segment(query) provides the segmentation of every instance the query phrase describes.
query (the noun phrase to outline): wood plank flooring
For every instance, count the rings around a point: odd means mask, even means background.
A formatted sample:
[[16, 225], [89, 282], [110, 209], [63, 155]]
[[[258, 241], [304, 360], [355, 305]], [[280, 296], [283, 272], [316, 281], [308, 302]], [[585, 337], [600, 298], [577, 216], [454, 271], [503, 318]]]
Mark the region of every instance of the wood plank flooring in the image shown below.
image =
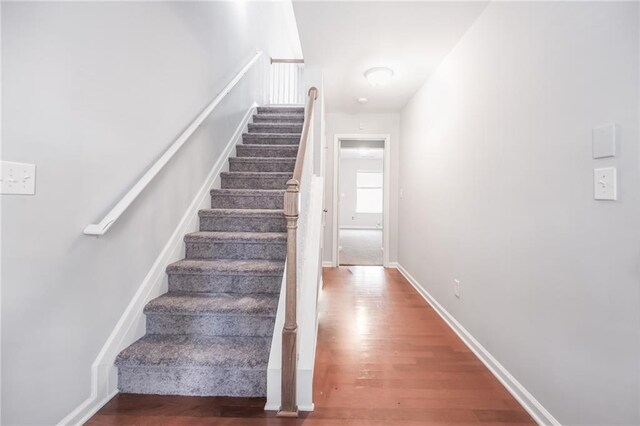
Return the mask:
[[535, 424], [532, 419], [396, 269], [368, 267], [325, 268], [323, 274], [325, 286], [321, 296], [321, 308], [314, 385], [315, 412], [302, 414], [298, 420], [280, 419], [262, 410], [265, 402], [264, 398], [212, 398], [118, 394], [89, 421], [88, 425], [376, 425], [437, 425], [456, 424], [510, 425]]

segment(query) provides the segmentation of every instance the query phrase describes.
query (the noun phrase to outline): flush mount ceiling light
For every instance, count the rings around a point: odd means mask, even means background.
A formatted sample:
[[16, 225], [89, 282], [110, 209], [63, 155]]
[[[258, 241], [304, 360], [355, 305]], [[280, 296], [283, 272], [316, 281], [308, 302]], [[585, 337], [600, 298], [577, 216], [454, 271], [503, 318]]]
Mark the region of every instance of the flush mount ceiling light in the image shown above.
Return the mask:
[[389, 68], [385, 67], [375, 67], [365, 71], [364, 75], [371, 85], [376, 86], [383, 86], [389, 83], [393, 75], [393, 71]]
[[368, 102], [368, 99], [364, 97], [359, 97], [361, 98], [357, 98], [357, 102], [361, 104], [364, 104]]

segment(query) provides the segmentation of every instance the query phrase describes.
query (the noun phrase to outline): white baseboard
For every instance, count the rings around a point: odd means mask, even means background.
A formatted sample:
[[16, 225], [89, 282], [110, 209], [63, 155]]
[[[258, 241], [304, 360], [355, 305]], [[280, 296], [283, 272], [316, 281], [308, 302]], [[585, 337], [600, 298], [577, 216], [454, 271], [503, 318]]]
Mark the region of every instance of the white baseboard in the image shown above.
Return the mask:
[[167, 286], [166, 266], [184, 256], [183, 235], [198, 230], [198, 211], [210, 205], [210, 191], [219, 179], [219, 175], [224, 169], [235, 147], [241, 140], [243, 133], [258, 104], [254, 103], [245, 114], [225, 148], [174, 231], [144, 279], [91, 366], [91, 395], [63, 419], [59, 422], [57, 426], [82, 425], [117, 393], [117, 370], [114, 364], [116, 356], [125, 348], [145, 334], [145, 320], [143, 309], [148, 301], [166, 292]]
[[390, 262], [384, 267], [388, 268], [397, 269], [398, 267], [398, 263], [396, 262]]
[[322, 267], [333, 267], [333, 262], [331, 261], [323, 261], [322, 263]]
[[402, 265], [397, 264], [397, 268], [401, 273], [418, 292], [433, 308], [443, 319], [449, 326], [502, 384], [533, 418], [539, 425], [549, 425], [560, 426], [560, 424], [525, 387], [512, 376], [507, 369], [498, 362], [487, 349], [482, 346], [461, 324], [423, 288]]

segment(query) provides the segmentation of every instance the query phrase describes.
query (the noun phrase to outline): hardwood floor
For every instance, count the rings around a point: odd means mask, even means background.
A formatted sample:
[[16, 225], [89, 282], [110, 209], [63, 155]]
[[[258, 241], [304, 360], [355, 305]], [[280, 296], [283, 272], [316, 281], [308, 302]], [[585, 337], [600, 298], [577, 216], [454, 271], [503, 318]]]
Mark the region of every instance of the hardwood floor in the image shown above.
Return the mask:
[[261, 398], [206, 398], [121, 394], [116, 396], [86, 424], [93, 425], [366, 425], [482, 424], [486, 425], [535, 424], [533, 420], [402, 276], [397, 270], [378, 267], [324, 268], [323, 274], [325, 285], [322, 295], [314, 385], [315, 410], [295, 420], [275, 418], [275, 414], [262, 411], [265, 401]]

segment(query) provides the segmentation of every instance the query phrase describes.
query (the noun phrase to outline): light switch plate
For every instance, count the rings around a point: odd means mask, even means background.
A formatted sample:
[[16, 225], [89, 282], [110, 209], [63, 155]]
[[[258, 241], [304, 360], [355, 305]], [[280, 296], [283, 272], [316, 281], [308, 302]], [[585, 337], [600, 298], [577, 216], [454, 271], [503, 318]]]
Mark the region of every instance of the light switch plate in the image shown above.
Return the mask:
[[0, 161], [0, 194], [27, 195], [35, 195], [35, 190], [36, 166], [33, 164], [20, 163], [4, 161]]
[[617, 186], [616, 177], [617, 171], [615, 167], [608, 167], [606, 168], [600, 168], [594, 169], [594, 198], [597, 200], [617, 200]]
[[460, 298], [460, 281], [456, 279], [454, 279], [454, 293], [455, 297]]
[[597, 127], [592, 130], [592, 143], [593, 159], [612, 157], [616, 155], [616, 148], [617, 128], [616, 124], [609, 124]]

